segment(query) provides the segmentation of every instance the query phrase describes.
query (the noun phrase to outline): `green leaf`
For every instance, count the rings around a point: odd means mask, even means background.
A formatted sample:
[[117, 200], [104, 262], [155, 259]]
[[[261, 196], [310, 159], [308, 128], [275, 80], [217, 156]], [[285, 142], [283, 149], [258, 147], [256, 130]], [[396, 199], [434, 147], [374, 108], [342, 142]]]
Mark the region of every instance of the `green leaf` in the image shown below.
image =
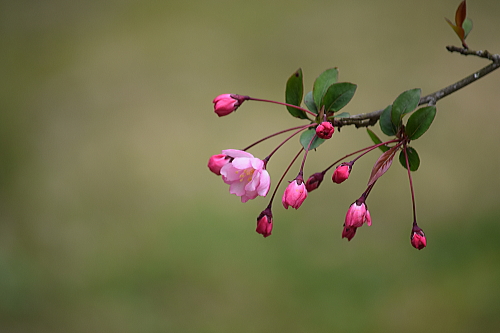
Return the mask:
[[318, 114], [318, 110], [314, 101], [312, 91], [310, 91], [310, 92], [306, 94], [304, 101], [305, 104], [310, 111], [316, 114]]
[[464, 31], [464, 39], [467, 38], [468, 34], [469, 34], [473, 27], [473, 24], [471, 19], [467, 18], [463, 21], [462, 27]]
[[[316, 134], [316, 132], [314, 128], [310, 128], [302, 133], [300, 137], [300, 142], [306, 151], [308, 146], [311, 140]], [[309, 150], [315, 149], [325, 141], [327, 140], [323, 139], [322, 139], [316, 136], [311, 144], [309, 148]]]
[[[414, 148], [407, 146], [408, 161], [410, 169], [410, 171], [417, 171], [419, 167], [420, 163], [420, 159], [418, 154]], [[406, 169], [406, 160], [405, 155], [403, 150], [402, 149], [399, 156], [399, 160], [403, 167]]]
[[337, 68], [331, 68], [326, 70], [317, 77], [314, 83], [313, 88], [313, 99], [316, 105], [317, 109], [321, 109], [321, 102], [328, 88], [333, 84], [337, 82], [338, 76], [338, 72]]
[[[368, 128], [367, 127], [367, 132], [370, 137], [375, 144], [379, 144], [382, 143], [382, 142], [375, 133]], [[385, 146], [387, 145], [382, 145], [378, 147], [384, 152], [390, 149], [389, 148], [389, 147]]]
[[416, 140], [426, 132], [432, 123], [435, 117], [436, 111], [436, 106], [427, 106], [420, 109], [416, 111], [409, 117], [405, 130], [406, 133], [411, 140]]
[[342, 82], [340, 83], [335, 83], [331, 85], [328, 88], [323, 97], [321, 104], [325, 106], [325, 110], [326, 112], [330, 111], [334, 112], [338, 111], [348, 104], [352, 98], [356, 90], [357, 85], [347, 82]]
[[395, 136], [398, 130], [398, 127], [394, 126], [391, 119], [392, 105], [389, 105], [389, 106], [385, 108], [380, 117], [379, 121], [382, 132], [388, 136]]
[[[299, 68], [296, 72], [291, 75], [287, 82], [286, 87], [285, 97], [286, 103], [298, 106], [301, 104], [303, 95], [303, 79], [302, 70]], [[307, 119], [307, 116], [305, 112], [296, 108], [290, 107], [292, 106], [287, 106], [289, 113], [293, 116], [298, 118]]]
[[419, 101], [420, 101], [421, 89], [417, 88], [415, 89], [407, 90], [399, 95], [394, 102], [392, 106], [391, 117], [392, 122], [395, 127], [399, 128], [402, 119], [405, 114], [410, 112], [414, 110], [418, 105]]
[[350, 113], [346, 112], [342, 112], [342, 113], [335, 114], [333, 118], [346, 118], [350, 117]]

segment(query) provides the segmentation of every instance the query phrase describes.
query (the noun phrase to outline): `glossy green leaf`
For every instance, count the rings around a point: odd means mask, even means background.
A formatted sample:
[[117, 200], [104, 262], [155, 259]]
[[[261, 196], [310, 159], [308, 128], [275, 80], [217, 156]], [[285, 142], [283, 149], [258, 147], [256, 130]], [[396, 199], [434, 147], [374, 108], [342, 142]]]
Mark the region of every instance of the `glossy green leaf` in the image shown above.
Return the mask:
[[[410, 169], [410, 171], [417, 171], [419, 167], [420, 163], [420, 159], [418, 154], [414, 148], [407, 146], [408, 162]], [[403, 150], [402, 149], [399, 156], [399, 160], [403, 167], [406, 169], [406, 160], [405, 155]]]
[[[302, 71], [300, 68], [294, 73], [293, 73], [287, 81], [286, 88], [285, 97], [286, 103], [298, 106], [301, 104], [303, 96], [303, 78]], [[307, 119], [307, 116], [305, 112], [296, 108], [290, 106], [286, 106], [288, 110], [291, 115], [298, 118]]]
[[315, 149], [325, 141], [325, 139], [322, 139], [316, 136], [316, 132], [314, 128], [307, 129], [309, 130], [304, 131], [300, 137], [300, 142], [306, 151], [312, 138], [315, 137], [309, 148], [309, 150]]
[[382, 113], [379, 120], [380, 125], [382, 132], [388, 136], [395, 136], [398, 130], [398, 127], [394, 126], [391, 119], [392, 105], [389, 105]]
[[404, 92], [399, 95], [394, 102], [392, 106], [391, 117], [392, 122], [395, 127], [398, 128], [404, 115], [412, 111], [417, 107], [420, 100], [421, 89], [417, 88], [415, 89], [411, 89]]
[[317, 109], [321, 109], [321, 102], [326, 92], [331, 85], [337, 82], [338, 78], [338, 72], [337, 68], [331, 68], [326, 70], [318, 76], [314, 83], [313, 88], [313, 99], [316, 105]]
[[312, 91], [308, 93], [307, 93], [304, 99], [304, 102], [308, 109], [316, 114], [318, 114], [318, 110], [314, 101]]
[[[367, 127], [367, 132], [370, 137], [375, 144], [379, 144], [382, 143], [382, 142], [375, 133], [368, 128]], [[384, 152], [390, 149], [389, 148], [389, 147], [385, 146], [387, 145], [382, 145], [378, 147]]]
[[416, 140], [426, 132], [432, 123], [435, 117], [436, 111], [436, 106], [428, 106], [419, 109], [412, 114], [409, 118], [406, 126], [405, 131], [408, 136], [411, 140]]
[[464, 39], [467, 38], [468, 35], [471, 31], [473, 27], [473, 24], [471, 19], [467, 18], [463, 21], [462, 27], [464, 31]]
[[340, 83], [335, 83], [331, 85], [328, 88], [323, 97], [321, 104], [325, 106], [325, 111], [330, 111], [334, 112], [338, 111], [348, 104], [354, 95], [357, 85], [347, 82], [342, 82]]
[[350, 117], [350, 113], [346, 112], [343, 112], [335, 114], [333, 118], [346, 118]]

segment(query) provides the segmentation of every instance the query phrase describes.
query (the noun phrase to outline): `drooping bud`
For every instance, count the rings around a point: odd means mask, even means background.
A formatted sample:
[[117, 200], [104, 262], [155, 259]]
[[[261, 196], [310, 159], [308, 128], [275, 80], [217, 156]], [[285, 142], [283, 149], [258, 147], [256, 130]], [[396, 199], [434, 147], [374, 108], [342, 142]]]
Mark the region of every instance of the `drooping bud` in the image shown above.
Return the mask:
[[356, 227], [346, 227], [344, 223], [344, 228], [342, 232], [342, 238], [347, 238], [349, 242], [353, 237], [354, 237], [357, 229]]
[[273, 226], [273, 222], [271, 208], [269, 207], [265, 209], [265, 210], [261, 212], [257, 219], [257, 223], [256, 232], [263, 235], [263, 237], [267, 237], [271, 235], [272, 230]]
[[214, 106], [214, 112], [220, 117], [225, 116], [235, 111], [249, 96], [244, 96], [233, 94], [223, 94], [218, 96], [213, 100]]
[[318, 188], [321, 183], [322, 182], [324, 177], [324, 173], [320, 172], [319, 172], [310, 176], [306, 182], [305, 186], [307, 191], [310, 192]]
[[360, 198], [350, 206], [346, 214], [343, 233], [342, 234], [342, 238], [348, 238], [349, 242], [353, 238], [356, 232], [356, 229], [360, 227], [365, 223], [370, 227], [372, 222], [370, 214], [364, 201], [364, 197], [363, 196]]
[[424, 233], [423, 230], [414, 223], [414, 225], [412, 229], [411, 238], [411, 243], [413, 247], [419, 250], [423, 249], [426, 245], [426, 238]]
[[351, 162], [349, 163], [343, 163], [338, 166], [337, 167], [334, 172], [332, 176], [332, 181], [335, 183], [339, 184], [343, 182], [349, 178], [350, 173], [352, 169], [352, 164]]
[[330, 139], [332, 136], [334, 132], [334, 128], [332, 124], [330, 122], [326, 121], [324, 121], [316, 127], [316, 134], [319, 138], [326, 139]]
[[213, 173], [217, 175], [221, 175], [220, 172], [221, 168], [226, 164], [229, 163], [230, 158], [223, 154], [217, 154], [219, 155], [215, 155], [211, 156], [208, 162], [208, 167]]
[[302, 176], [298, 176], [295, 180], [290, 183], [284, 192], [282, 199], [282, 204], [286, 210], [290, 206], [293, 208], [298, 209], [306, 198], [307, 196], [307, 190], [303, 180]]

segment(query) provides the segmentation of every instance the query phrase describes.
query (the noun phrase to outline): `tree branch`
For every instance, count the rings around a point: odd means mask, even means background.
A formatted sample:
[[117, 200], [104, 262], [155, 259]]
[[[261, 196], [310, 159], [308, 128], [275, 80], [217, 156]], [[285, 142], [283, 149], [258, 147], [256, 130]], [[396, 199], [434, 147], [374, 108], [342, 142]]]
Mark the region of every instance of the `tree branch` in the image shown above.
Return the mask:
[[[492, 54], [487, 51], [475, 51], [463, 48], [452, 46], [446, 46], [447, 50], [451, 52], [457, 52], [466, 56], [475, 56], [487, 59], [491, 61], [491, 64], [473, 73], [459, 81], [440, 90], [420, 98], [419, 105], [426, 104], [431, 105], [435, 105], [437, 101], [455, 92], [476, 81], [500, 67], [500, 54]], [[335, 119], [335, 124], [333, 125], [340, 127], [350, 125], [354, 125], [357, 127], [355, 128], [372, 126], [376, 124], [380, 117], [383, 111], [383, 109], [372, 112], [355, 115], [345, 118], [341, 118]]]

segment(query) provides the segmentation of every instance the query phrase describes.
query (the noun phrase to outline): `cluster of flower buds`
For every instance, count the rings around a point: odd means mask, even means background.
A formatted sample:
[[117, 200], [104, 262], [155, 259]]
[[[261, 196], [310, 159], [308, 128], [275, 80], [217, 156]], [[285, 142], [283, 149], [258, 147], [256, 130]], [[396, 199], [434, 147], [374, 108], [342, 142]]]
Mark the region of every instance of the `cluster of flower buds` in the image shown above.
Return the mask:
[[[303, 174], [308, 152], [332, 137], [336, 128], [343, 126], [342, 118], [349, 117], [347, 113], [338, 113], [352, 98], [357, 86], [347, 82], [337, 82], [338, 71], [335, 67], [322, 73], [315, 82], [313, 89], [304, 99], [307, 108], [301, 107], [303, 91], [302, 73], [300, 69], [288, 79], [286, 89], [286, 103], [249, 97], [235, 94], [223, 94], [214, 99], [214, 111], [219, 117], [231, 114], [245, 101], [258, 101], [284, 105], [292, 116], [309, 121], [305, 125], [289, 128], [270, 135], [241, 150], [233, 149], [222, 150], [221, 154], [211, 156], [208, 162], [208, 168], [215, 174], [221, 176], [224, 182], [229, 185], [229, 192], [240, 197], [243, 202], [268, 194], [271, 185], [270, 176], [266, 168], [272, 156], [288, 141], [300, 133], [301, 148], [282, 175], [273, 192], [268, 205], [257, 217], [256, 232], [266, 237], [272, 234], [273, 222], [272, 205], [277, 191], [289, 170], [302, 153], [302, 161], [298, 174], [288, 185], [282, 194], [282, 203], [285, 209], [289, 207], [299, 209], [310, 193], [320, 186], [326, 173], [334, 167], [332, 182], [338, 184], [345, 182], [349, 177], [356, 161], [368, 153], [379, 149], [383, 152], [373, 167], [366, 190], [362, 194], [348, 209], [343, 226], [342, 237], [350, 241], [355, 236], [357, 229], [366, 223], [369, 227], [373, 222], [365, 202], [376, 182], [390, 167], [398, 150], [400, 163], [408, 170], [413, 208], [414, 221], [412, 226], [411, 245], [420, 250], [426, 246], [426, 239], [424, 233], [416, 224], [416, 213], [411, 172], [419, 168], [420, 160], [414, 148], [408, 145], [410, 141], [418, 138], [428, 129], [434, 117], [436, 110], [434, 106], [427, 106], [414, 111], [417, 107], [420, 99], [420, 89], [414, 89], [403, 92], [393, 103], [385, 109], [380, 118], [380, 123], [383, 134], [394, 137], [383, 142], [371, 130], [366, 129], [374, 144], [346, 155], [331, 164], [322, 171], [314, 173], [304, 182]], [[293, 132], [262, 160], [247, 152], [251, 147], [268, 139], [287, 132]], [[405, 126], [402, 122], [403, 116], [413, 111]], [[355, 158], [346, 161], [351, 155]]]

